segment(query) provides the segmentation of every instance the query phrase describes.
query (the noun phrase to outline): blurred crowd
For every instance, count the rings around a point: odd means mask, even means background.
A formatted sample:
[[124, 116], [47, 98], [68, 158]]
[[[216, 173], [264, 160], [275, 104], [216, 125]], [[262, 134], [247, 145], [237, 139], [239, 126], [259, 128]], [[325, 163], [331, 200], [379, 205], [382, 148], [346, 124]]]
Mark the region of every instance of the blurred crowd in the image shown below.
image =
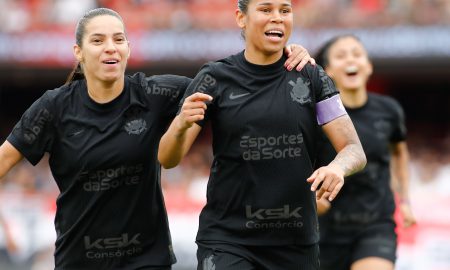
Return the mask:
[[[237, 26], [233, 15], [237, 5], [237, 0], [0, 0], [0, 32], [7, 32], [18, 33], [26, 31], [52, 30], [65, 31], [73, 31], [74, 24], [77, 20], [86, 10], [100, 6], [112, 8], [120, 12], [126, 22], [129, 29], [136, 30], [175, 29], [181, 31], [191, 29], [233, 29]], [[319, 28], [340, 27], [361, 28], [406, 25], [415, 25], [419, 26], [432, 25], [450, 25], [450, 1], [446, 0], [294, 0], [294, 9], [297, 26], [307, 28]]]

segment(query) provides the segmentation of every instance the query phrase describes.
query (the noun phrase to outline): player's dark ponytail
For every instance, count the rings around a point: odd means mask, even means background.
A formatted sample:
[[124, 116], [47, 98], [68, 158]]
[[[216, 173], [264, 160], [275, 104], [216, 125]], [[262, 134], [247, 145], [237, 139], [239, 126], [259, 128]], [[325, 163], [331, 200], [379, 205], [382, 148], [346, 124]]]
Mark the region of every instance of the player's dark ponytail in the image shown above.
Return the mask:
[[72, 82], [77, 80], [81, 80], [84, 79], [84, 75], [81, 67], [81, 63], [79, 62], [77, 62], [75, 66], [69, 75], [65, 83], [66, 85], [71, 83]]

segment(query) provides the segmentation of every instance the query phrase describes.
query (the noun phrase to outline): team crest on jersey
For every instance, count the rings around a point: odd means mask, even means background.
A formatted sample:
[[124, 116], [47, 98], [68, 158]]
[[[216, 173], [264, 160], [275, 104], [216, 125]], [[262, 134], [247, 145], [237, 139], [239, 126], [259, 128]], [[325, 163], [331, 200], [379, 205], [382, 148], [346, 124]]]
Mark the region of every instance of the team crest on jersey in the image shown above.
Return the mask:
[[125, 113], [126, 119], [124, 127], [128, 134], [133, 135], [138, 135], [144, 132], [147, 128], [147, 122], [139, 116], [142, 115], [142, 110], [139, 108], [132, 108], [134, 109], [130, 109], [126, 114]]
[[125, 130], [131, 135], [138, 135], [145, 131], [147, 128], [146, 121], [142, 119], [136, 119], [130, 121], [125, 124]]
[[389, 122], [385, 120], [381, 119], [382, 120], [375, 121], [373, 124], [376, 131], [375, 131], [376, 136], [380, 139], [384, 139], [388, 138], [388, 135], [391, 129], [391, 126]]
[[310, 83], [309, 81], [304, 81], [303, 78], [299, 77], [296, 82], [292, 81], [293, 80], [289, 81], [289, 83], [292, 87], [291, 93], [290, 93], [292, 100], [299, 103], [303, 105], [312, 102], [311, 96], [310, 95], [310, 91], [309, 87]]

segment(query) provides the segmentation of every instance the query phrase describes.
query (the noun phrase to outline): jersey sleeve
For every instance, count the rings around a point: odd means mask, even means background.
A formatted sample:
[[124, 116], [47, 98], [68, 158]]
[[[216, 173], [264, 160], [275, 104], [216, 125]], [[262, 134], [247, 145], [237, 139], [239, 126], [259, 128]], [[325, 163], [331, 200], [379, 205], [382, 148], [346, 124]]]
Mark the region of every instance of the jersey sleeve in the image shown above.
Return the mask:
[[388, 106], [392, 108], [394, 115], [394, 119], [393, 128], [394, 126], [390, 139], [391, 143], [395, 143], [406, 140], [407, 131], [405, 121], [405, 115], [403, 109], [399, 103], [395, 100], [391, 98], [389, 98], [391, 104]]
[[334, 120], [339, 117], [347, 114], [339, 95], [339, 92], [331, 78], [327, 75], [321, 66], [317, 65], [314, 71], [312, 76], [316, 109], [316, 113], [317, 121], [319, 125], [323, 125]]
[[13, 129], [7, 139], [31, 164], [36, 165], [41, 159], [45, 153], [51, 150], [55, 135], [54, 121], [55, 117], [55, 113], [52, 105], [52, 101], [48, 90], [43, 96], [36, 101], [27, 109]]
[[316, 102], [317, 103], [333, 96], [339, 94], [339, 92], [334, 83], [332, 79], [328, 76], [324, 70], [320, 65], [316, 65], [316, 66], [313, 71], [314, 71], [312, 77], [314, 83], [314, 87]]
[[183, 97], [186, 90], [192, 79], [183, 76], [173, 75], [157, 75], [157, 76], [146, 77], [148, 87], [146, 92], [152, 94], [152, 99], [161, 99], [156, 103], [160, 109], [164, 119], [172, 120], [175, 117], [178, 110], [178, 105]]
[[213, 68], [211, 63], [204, 65], [200, 70], [193, 80], [189, 85], [185, 93], [183, 98], [179, 104], [179, 109], [178, 113], [180, 112], [182, 104], [187, 97], [197, 92], [205, 93], [213, 97], [212, 101], [207, 103], [208, 107], [206, 111], [204, 120], [196, 122], [201, 126], [203, 126], [209, 118], [210, 114], [214, 109], [217, 85], [217, 80], [213, 72]]

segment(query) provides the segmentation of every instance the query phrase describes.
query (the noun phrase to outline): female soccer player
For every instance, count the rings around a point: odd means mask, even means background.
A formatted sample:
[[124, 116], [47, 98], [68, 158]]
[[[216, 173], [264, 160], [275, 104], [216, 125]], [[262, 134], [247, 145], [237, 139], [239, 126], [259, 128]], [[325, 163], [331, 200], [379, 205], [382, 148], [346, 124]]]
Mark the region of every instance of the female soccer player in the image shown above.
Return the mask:
[[[60, 190], [55, 221], [57, 235], [55, 257], [55, 270], [143, 269], [170, 269], [175, 262], [160, 183], [160, 166], [157, 160], [157, 149], [160, 138], [175, 115], [181, 98], [191, 79], [173, 75], [146, 77], [141, 73], [126, 77], [125, 71], [130, 51], [124, 24], [119, 14], [109, 9], [99, 8], [87, 12], [80, 20], [76, 29], [76, 42], [74, 54], [79, 63], [65, 86], [47, 92], [28, 109], [0, 148], [0, 179], [24, 157], [35, 165], [47, 151], [50, 155], [50, 168]], [[291, 66], [301, 65], [310, 57], [298, 45], [287, 63]]]
[[[316, 188], [319, 199], [326, 190], [331, 194], [328, 199], [333, 201], [343, 184], [343, 177], [361, 169], [365, 164], [365, 157], [355, 130], [340, 101], [338, 92], [330, 79], [321, 68], [308, 65], [300, 72], [288, 72], [283, 67], [283, 49], [291, 33], [293, 22], [292, 5], [290, 0], [239, 0], [236, 20], [245, 38], [245, 50], [222, 60], [205, 65], [188, 88], [180, 112], [161, 139], [158, 157], [162, 165], [167, 168], [176, 166], [189, 149], [207, 120], [211, 120], [214, 158], [208, 185], [207, 202], [200, 216], [197, 244], [198, 269], [204, 270], [243, 269], [319, 269], [318, 244], [319, 237], [315, 198]], [[329, 164], [313, 172], [313, 167], [316, 154], [316, 137], [321, 128], [326, 132], [338, 152], [336, 158]]]
[[[408, 227], [415, 223], [415, 219], [410, 208], [408, 192], [408, 148], [405, 140], [406, 132], [402, 108], [395, 100], [389, 97], [367, 92], [367, 83], [373, 69], [366, 50], [358, 38], [352, 35], [342, 35], [329, 40], [320, 50], [316, 59], [334, 81], [341, 92], [342, 101], [355, 126], [367, 157], [367, 165], [364, 170], [347, 178], [338, 198], [331, 203], [324, 200], [318, 200], [320, 231], [320, 250], [321, 270], [393, 270], [396, 256], [396, 237], [393, 217], [395, 205], [390, 183], [390, 169], [399, 184], [398, 194], [400, 199], [400, 209], [403, 215], [404, 225]], [[319, 155], [323, 160], [318, 163], [327, 163], [335, 153], [328, 142]]]

